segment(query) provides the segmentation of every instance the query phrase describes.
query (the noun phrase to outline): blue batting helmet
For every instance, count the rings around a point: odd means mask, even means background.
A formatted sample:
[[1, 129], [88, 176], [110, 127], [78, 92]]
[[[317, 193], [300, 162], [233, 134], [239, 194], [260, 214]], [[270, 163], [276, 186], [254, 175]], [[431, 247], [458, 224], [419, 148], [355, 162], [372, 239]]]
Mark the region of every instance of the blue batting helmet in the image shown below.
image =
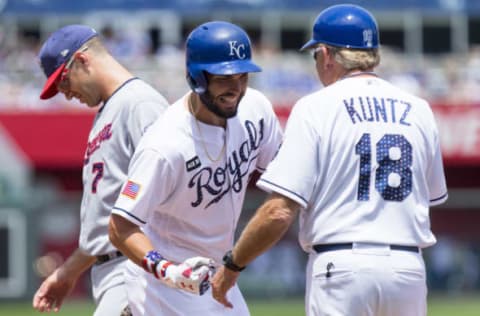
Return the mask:
[[358, 49], [374, 49], [379, 47], [379, 35], [377, 23], [373, 15], [360, 6], [347, 4], [332, 6], [322, 11], [316, 19], [313, 28], [313, 36], [300, 50], [311, 48], [318, 44], [323, 43], [331, 46]]
[[251, 61], [251, 42], [246, 32], [241, 28], [231, 23], [220, 21], [214, 21], [202, 24], [193, 30], [188, 37], [186, 43], [186, 57], [187, 79], [190, 86], [193, 91], [200, 94], [204, 93], [207, 89], [208, 84], [204, 72], [216, 75], [231, 75], [250, 72], [260, 72], [261, 68]]

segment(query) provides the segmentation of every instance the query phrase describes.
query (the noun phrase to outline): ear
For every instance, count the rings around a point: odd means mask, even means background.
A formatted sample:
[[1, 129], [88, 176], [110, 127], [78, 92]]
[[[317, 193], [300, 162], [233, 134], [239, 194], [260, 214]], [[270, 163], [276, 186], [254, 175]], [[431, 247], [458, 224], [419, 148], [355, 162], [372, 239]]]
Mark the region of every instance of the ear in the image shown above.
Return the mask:
[[329, 69], [333, 67], [335, 63], [335, 59], [334, 55], [331, 50], [324, 46], [322, 46], [322, 53], [324, 58], [323, 59], [325, 69]]
[[90, 61], [90, 56], [84, 52], [76, 52], [74, 56], [75, 56], [76, 62], [78, 62], [82, 64], [83, 65], [89, 65]]

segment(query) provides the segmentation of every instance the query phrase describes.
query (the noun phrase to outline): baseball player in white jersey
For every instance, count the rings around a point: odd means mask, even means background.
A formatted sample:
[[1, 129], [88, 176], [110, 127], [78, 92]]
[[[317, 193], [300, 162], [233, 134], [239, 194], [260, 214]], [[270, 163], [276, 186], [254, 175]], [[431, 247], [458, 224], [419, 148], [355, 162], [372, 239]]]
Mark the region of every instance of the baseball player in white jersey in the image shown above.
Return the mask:
[[144, 136], [131, 163], [127, 182], [114, 207], [110, 225], [112, 242], [133, 261], [127, 265], [127, 276], [129, 303], [134, 315], [250, 315], [247, 306], [238, 288], [234, 288], [230, 293], [230, 299], [236, 303], [236, 309], [228, 309], [214, 300], [210, 293], [203, 295], [209, 288], [210, 266], [219, 264], [225, 251], [232, 247], [236, 225], [241, 212], [249, 178], [255, 170], [262, 172], [273, 158], [281, 144], [282, 132], [270, 102], [258, 91], [247, 87], [249, 72], [257, 72], [261, 69], [251, 61], [250, 39], [243, 29], [230, 23], [215, 21], [199, 25], [189, 36], [186, 43], [187, 77], [192, 90], [172, 105]]
[[[262, 205], [245, 229], [230, 255], [230, 262], [241, 268], [278, 241], [298, 214], [300, 223], [299, 240], [302, 247], [310, 256], [307, 267], [306, 315], [426, 315], [426, 274], [421, 249], [433, 245], [436, 240], [430, 229], [429, 206], [444, 202], [447, 197], [438, 133], [431, 109], [426, 101], [404, 92], [377, 76], [373, 71], [379, 60], [379, 44], [377, 24], [373, 16], [363, 8], [352, 5], [336, 5], [322, 11], [315, 22], [312, 39], [302, 48], [313, 50], [319, 77], [325, 88], [301, 99], [295, 104], [287, 123], [284, 142], [278, 154], [257, 183], [260, 188], [271, 192], [269, 199]], [[224, 294], [233, 285], [239, 273], [221, 267], [212, 280], [212, 293], [217, 300], [230, 308], [233, 304]]]
[[84, 158], [83, 175], [84, 190], [81, 205], [81, 224], [79, 247], [71, 256], [44, 281], [34, 297], [33, 306], [40, 311], [59, 310], [65, 296], [71, 291], [82, 272], [91, 267], [91, 277], [93, 296], [97, 307], [94, 315], [120, 315], [127, 305], [123, 271], [127, 259], [110, 243], [108, 235], [108, 224], [111, 210], [127, 177], [127, 171], [130, 160], [140, 139], [146, 130], [167, 107], [167, 102], [158, 92], [141, 80], [135, 77], [122, 66], [109, 54], [92, 28], [81, 25], [69, 25], [56, 31], [47, 39], [40, 52], [40, 62], [48, 80], [41, 95], [41, 99], [48, 99], [60, 91], [69, 99], [75, 97], [90, 107], [94, 107], [102, 103], [95, 117], [89, 136]]

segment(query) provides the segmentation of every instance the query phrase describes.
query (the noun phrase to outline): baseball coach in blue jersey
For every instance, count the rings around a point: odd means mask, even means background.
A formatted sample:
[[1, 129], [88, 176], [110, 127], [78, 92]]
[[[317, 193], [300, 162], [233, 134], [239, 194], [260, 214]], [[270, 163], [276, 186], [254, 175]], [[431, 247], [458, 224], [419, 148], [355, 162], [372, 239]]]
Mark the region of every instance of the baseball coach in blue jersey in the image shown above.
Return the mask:
[[373, 69], [380, 63], [378, 26], [370, 12], [356, 5], [344, 4], [329, 7], [319, 14], [313, 27], [313, 37], [301, 49], [312, 51], [318, 76], [324, 88], [300, 99], [294, 106], [287, 123], [284, 141], [281, 149], [257, 183], [260, 188], [270, 192], [270, 196], [247, 225], [233, 249], [225, 254], [224, 263], [212, 280], [212, 296], [229, 308], [233, 305], [225, 295], [236, 281], [242, 269], [279, 240], [298, 215], [300, 224], [299, 241], [302, 248], [309, 256], [306, 272], [306, 315], [360, 315], [383, 316], [426, 315], [427, 286], [422, 250], [437, 242], [430, 228], [429, 207], [445, 202], [447, 194], [438, 133], [432, 110], [426, 101], [401, 90], [378, 76]]

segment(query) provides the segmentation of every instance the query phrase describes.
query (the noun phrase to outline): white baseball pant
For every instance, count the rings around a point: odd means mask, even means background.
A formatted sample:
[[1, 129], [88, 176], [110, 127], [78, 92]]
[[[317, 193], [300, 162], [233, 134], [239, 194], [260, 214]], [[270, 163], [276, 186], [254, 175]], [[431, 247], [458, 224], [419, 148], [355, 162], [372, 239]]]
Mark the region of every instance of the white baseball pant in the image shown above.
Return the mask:
[[391, 250], [389, 246], [384, 246], [372, 244], [354, 244], [354, 249], [328, 251], [310, 254], [307, 266], [306, 299], [306, 316], [320, 316], [327, 315], [331, 316], [342, 315], [373, 316], [387, 315], [392, 316], [425, 316], [427, 309], [426, 297], [427, 293], [425, 267], [421, 252], [415, 252], [400, 250]]
[[249, 316], [250, 314], [245, 301], [237, 285], [230, 289], [227, 295], [228, 298], [233, 305], [233, 309], [227, 308], [212, 298], [211, 288], [201, 296], [190, 293], [183, 290], [169, 287], [156, 278], [150, 273], [145, 272], [143, 269], [132, 262], [128, 262], [125, 271], [125, 279], [127, 287], [127, 294], [130, 307], [134, 316], [149, 316], [153, 315], [158, 316], [210, 315], [223, 316]]

